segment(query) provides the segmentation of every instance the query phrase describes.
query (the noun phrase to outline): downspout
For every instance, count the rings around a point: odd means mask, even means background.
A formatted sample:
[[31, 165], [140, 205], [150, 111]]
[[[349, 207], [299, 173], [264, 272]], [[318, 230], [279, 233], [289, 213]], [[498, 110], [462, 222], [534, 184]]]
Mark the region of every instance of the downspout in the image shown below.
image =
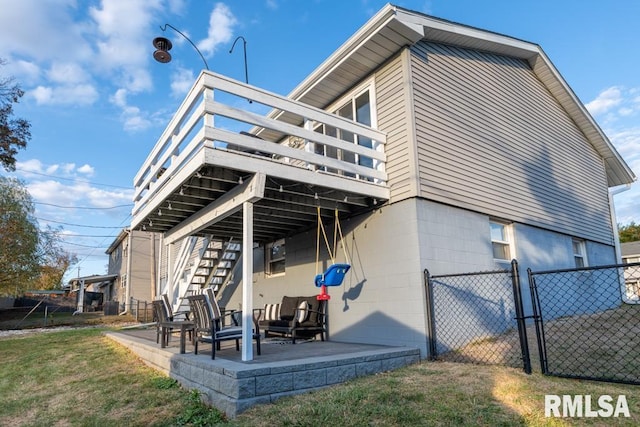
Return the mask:
[[609, 197], [610, 215], [612, 224], [613, 232], [616, 261], [618, 264], [622, 262], [621, 248], [620, 245], [618, 227], [613, 197], [614, 196], [630, 189], [632, 185], [627, 184], [624, 186], [609, 190]]
[[132, 233], [130, 229], [126, 230], [128, 234], [127, 243], [128, 250], [127, 248], [127, 258], [126, 275], [127, 279], [125, 290], [125, 307], [123, 312], [119, 313], [119, 315], [124, 315], [129, 313], [130, 303], [130, 297], [131, 275], [131, 270], [132, 248]]

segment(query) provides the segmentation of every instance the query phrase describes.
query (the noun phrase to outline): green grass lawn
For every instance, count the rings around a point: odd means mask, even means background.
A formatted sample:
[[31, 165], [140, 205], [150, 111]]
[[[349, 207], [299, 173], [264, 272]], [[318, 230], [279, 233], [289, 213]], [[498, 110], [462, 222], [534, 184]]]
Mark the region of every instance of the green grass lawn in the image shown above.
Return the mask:
[[[640, 426], [640, 387], [547, 377], [537, 374], [529, 376], [510, 368], [439, 362], [424, 362], [395, 371], [366, 377], [311, 393], [280, 399], [277, 403], [255, 407], [229, 422], [217, 411], [199, 403], [196, 395], [181, 388], [172, 380], [147, 367], [132, 353], [103, 336], [98, 328], [34, 334], [0, 340], [0, 397], [0, 426], [165, 426], [196, 425], [261, 426], [409, 426], [413, 425], [456, 426], [573, 425]], [[544, 417], [544, 394], [626, 395], [632, 418], [553, 419]]]

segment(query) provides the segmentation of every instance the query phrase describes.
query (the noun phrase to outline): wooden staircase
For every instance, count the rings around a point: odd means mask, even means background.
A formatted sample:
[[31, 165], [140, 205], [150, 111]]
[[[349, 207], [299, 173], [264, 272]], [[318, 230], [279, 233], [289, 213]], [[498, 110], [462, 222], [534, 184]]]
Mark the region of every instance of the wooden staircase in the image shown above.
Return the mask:
[[186, 277], [186, 281], [182, 283], [178, 283], [177, 289], [185, 289], [179, 294], [177, 311], [184, 311], [189, 310], [189, 306], [187, 296], [195, 294], [201, 293], [202, 289], [211, 285], [216, 293], [232, 278], [232, 274], [240, 258], [242, 249], [240, 243], [236, 243], [231, 240], [225, 242], [209, 236], [203, 240], [202, 245], [194, 247], [191, 253], [182, 256], [194, 257], [193, 251], [198, 251], [198, 255], [195, 257], [194, 264], [190, 267], [186, 267], [184, 271], [186, 275], [182, 274], [182, 278]]

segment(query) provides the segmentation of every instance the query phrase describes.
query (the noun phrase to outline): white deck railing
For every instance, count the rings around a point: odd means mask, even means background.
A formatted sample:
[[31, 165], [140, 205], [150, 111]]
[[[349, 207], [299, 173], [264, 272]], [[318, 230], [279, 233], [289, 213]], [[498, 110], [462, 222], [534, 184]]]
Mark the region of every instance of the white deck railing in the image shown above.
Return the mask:
[[[240, 151], [257, 151], [272, 161], [313, 170], [321, 170], [386, 186], [386, 181], [384, 145], [387, 139], [382, 132], [327, 112], [208, 71], [203, 71], [200, 75], [147, 158], [134, 179], [134, 216], [149, 199], [203, 147], [226, 149], [232, 146]], [[276, 143], [259, 139], [215, 126], [217, 116], [219, 121], [234, 121], [245, 127], [263, 128], [283, 135]], [[278, 114], [262, 115], [219, 102], [224, 96], [216, 96], [220, 92], [242, 98], [273, 108]], [[314, 131], [321, 123], [337, 129], [339, 133], [351, 133], [372, 141], [372, 149]], [[343, 153], [353, 153], [350, 158], [366, 158], [369, 166], [346, 161], [315, 153], [315, 143], [333, 147]], [[272, 117], [281, 117], [285, 114], [289, 117], [295, 116], [304, 126], [296, 126]], [[246, 103], [254, 109], [256, 105]]]

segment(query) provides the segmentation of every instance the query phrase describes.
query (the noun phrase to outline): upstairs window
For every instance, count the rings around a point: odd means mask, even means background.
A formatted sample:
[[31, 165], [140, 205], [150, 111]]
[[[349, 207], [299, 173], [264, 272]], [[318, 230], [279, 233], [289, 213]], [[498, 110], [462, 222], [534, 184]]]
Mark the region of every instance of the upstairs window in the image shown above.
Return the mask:
[[266, 245], [265, 252], [265, 271], [267, 276], [281, 275], [285, 273], [285, 262], [286, 252], [284, 239], [281, 239]]
[[[372, 103], [372, 83], [367, 83], [342, 99], [328, 110], [342, 117], [370, 127], [374, 124], [375, 120], [374, 113], [374, 106]], [[376, 166], [375, 162], [372, 158], [351, 152], [330, 147], [317, 143], [315, 146], [315, 153], [320, 154], [347, 162], [371, 168]], [[348, 131], [321, 124], [314, 128], [315, 131], [329, 135], [351, 143], [369, 148], [374, 148], [374, 141], [369, 138], [357, 135]], [[351, 173], [344, 172], [344, 176], [356, 177], [370, 182], [371, 178], [357, 176]], [[331, 172], [338, 172], [327, 168], [321, 168]]]
[[490, 230], [493, 254], [494, 260], [502, 262], [510, 262], [512, 258], [511, 241], [511, 228], [509, 224], [496, 221], [490, 221]]
[[588, 267], [586, 255], [585, 244], [584, 240], [574, 238], [572, 241], [573, 256], [574, 258], [576, 268]]

